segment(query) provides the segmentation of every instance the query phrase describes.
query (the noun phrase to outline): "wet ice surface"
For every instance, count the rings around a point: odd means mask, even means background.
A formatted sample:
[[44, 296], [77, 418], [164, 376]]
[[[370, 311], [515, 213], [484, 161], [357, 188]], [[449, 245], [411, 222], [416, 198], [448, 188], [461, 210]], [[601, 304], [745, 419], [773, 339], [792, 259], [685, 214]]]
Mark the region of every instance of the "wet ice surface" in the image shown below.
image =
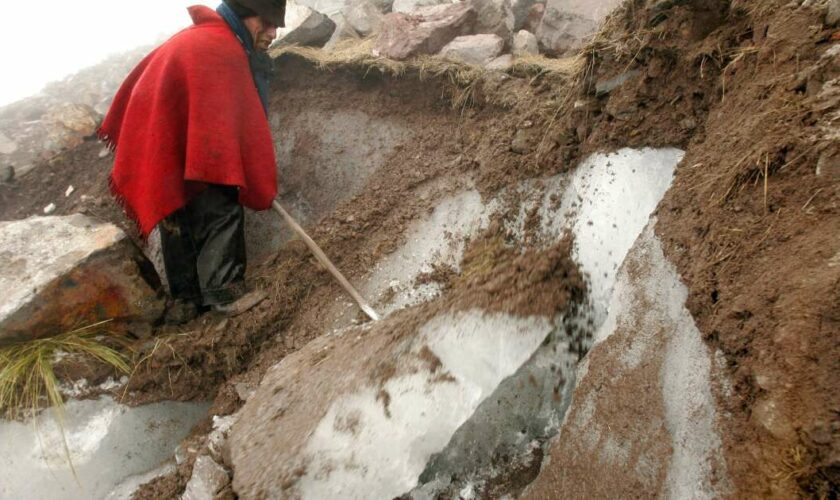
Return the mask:
[[[396, 377], [386, 382], [384, 388], [390, 396], [389, 415], [384, 412], [382, 403], [377, 397], [378, 389], [372, 387], [344, 396], [333, 403], [309, 440], [304, 451], [308, 465], [298, 485], [302, 498], [392, 498], [412, 489], [432, 454], [444, 448], [460, 425], [465, 422], [504, 379], [515, 373], [532, 354], [554, 327], [546, 318], [516, 318], [503, 314], [484, 314], [480, 310], [437, 317], [421, 328], [419, 343], [425, 343], [442, 362], [441, 373], [448, 373], [452, 380], [436, 381], [423, 372]], [[347, 432], [343, 422], [354, 422], [354, 432]]]
[[[614, 153], [589, 156], [571, 175], [544, 179], [539, 190], [531, 180], [513, 188], [524, 194], [519, 217], [511, 229], [522, 239], [526, 214], [529, 208], [539, 207], [541, 244], [553, 244], [568, 230], [575, 236], [574, 257], [589, 278], [590, 308], [564, 322], [558, 321], [525, 332], [532, 341], [527, 349], [512, 356], [482, 356], [483, 342], [472, 345], [463, 337], [482, 330], [482, 338], [510, 339], [511, 330], [501, 326], [525, 320], [503, 316], [491, 320], [448, 318], [448, 324], [437, 326], [440, 337], [433, 350], [454, 374], [459, 384], [427, 386], [423, 381], [404, 377], [388, 382], [393, 408], [391, 419], [385, 416], [372, 388], [338, 401], [322, 421], [307, 448], [321, 468], [313, 467], [301, 481], [303, 497], [388, 498], [411, 491], [417, 499], [452, 486], [468, 489], [495, 473], [491, 462], [501, 454], [525, 454], [557, 432], [574, 387], [578, 353], [569, 349], [570, 329], [591, 321], [589, 328], [595, 329], [607, 318], [617, 270], [671, 182], [674, 169], [685, 153], [676, 149], [623, 149]], [[503, 203], [496, 199], [485, 205], [476, 192], [469, 191], [443, 201], [428, 220], [418, 222], [409, 234], [406, 245], [380, 263], [362, 287], [368, 297], [378, 297], [391, 287], [395, 295], [383, 312], [389, 312], [436, 297], [437, 289], [414, 287], [416, 276], [429, 271], [435, 262], [456, 267], [464, 252], [463, 239], [477, 235]], [[342, 411], [365, 416], [366, 430], [358, 435], [336, 434], [333, 423]]]
[[[54, 418], [54, 410], [48, 410], [33, 422], [18, 422], [0, 421], [0, 498], [37, 500], [125, 498], [144, 479], [143, 475], [157, 468], [174, 453], [174, 449], [198, 420], [204, 416], [209, 405], [202, 403], [159, 403], [133, 408], [118, 404], [108, 397], [96, 400], [70, 401], [65, 405], [64, 439]], [[67, 462], [66, 443], [75, 472], [76, 480]]]

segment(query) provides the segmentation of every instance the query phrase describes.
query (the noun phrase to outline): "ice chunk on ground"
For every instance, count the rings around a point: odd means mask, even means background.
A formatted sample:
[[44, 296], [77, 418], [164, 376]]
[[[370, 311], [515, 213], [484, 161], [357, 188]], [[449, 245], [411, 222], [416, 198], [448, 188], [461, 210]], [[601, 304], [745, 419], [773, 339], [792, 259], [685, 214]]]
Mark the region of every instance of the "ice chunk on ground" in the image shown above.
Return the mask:
[[[70, 401], [66, 404], [62, 431], [55, 419], [55, 409], [48, 410], [31, 422], [0, 421], [0, 498], [19, 498], [52, 500], [85, 498], [96, 499], [105, 497], [126, 479], [152, 471], [172, 455], [178, 443], [205, 413], [209, 405], [202, 403], [160, 403], [134, 408], [121, 405], [109, 398], [102, 398], [98, 400]], [[68, 451], [75, 474], [67, 462]]]

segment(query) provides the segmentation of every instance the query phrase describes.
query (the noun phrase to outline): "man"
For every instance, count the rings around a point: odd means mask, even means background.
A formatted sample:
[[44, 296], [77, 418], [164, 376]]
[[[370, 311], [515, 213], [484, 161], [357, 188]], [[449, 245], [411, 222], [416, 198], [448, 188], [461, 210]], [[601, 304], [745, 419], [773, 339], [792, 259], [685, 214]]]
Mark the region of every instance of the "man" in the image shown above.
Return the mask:
[[116, 150], [110, 188], [146, 238], [156, 225], [160, 230], [164, 265], [174, 303], [166, 318], [173, 323], [187, 322], [203, 310], [212, 309], [231, 316], [245, 311], [265, 297], [258, 292], [245, 293], [244, 280], [246, 268], [243, 206], [256, 210], [268, 209], [277, 192], [274, 149], [267, 118], [269, 86], [273, 65], [266, 52], [279, 27], [284, 26], [285, 0], [225, 0], [215, 11], [199, 5], [188, 8], [194, 25], [181, 31], [152, 52], [130, 73], [117, 94], [98, 135]]

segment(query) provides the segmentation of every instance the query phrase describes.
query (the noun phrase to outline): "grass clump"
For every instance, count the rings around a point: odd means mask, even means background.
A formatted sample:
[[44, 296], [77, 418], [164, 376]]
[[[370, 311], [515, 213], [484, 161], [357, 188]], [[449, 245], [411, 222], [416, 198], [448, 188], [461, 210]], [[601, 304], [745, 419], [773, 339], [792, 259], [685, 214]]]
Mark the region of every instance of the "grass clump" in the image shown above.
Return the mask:
[[102, 342], [103, 325], [109, 321], [104, 321], [52, 337], [9, 343], [0, 345], [0, 415], [4, 414], [14, 419], [28, 412], [33, 413], [45, 404], [56, 408], [57, 414], [61, 415], [64, 402], [59, 389], [59, 385], [53, 366], [59, 353], [73, 354], [93, 358], [123, 373], [127, 373], [129, 369], [126, 357]]

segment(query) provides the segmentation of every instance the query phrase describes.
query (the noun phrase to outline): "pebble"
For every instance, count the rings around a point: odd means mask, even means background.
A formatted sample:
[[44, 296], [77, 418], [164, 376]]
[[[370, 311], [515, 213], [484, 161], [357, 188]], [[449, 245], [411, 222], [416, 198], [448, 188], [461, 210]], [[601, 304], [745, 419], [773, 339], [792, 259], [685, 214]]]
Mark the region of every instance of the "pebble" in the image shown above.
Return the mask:
[[66, 189], [65, 193], [65, 197], [69, 197], [75, 190], [74, 186], [71, 185]]
[[52, 213], [56, 210], [56, 206], [54, 203], [50, 203], [50, 204], [45, 207], [44, 206], [43, 212], [48, 215]]

